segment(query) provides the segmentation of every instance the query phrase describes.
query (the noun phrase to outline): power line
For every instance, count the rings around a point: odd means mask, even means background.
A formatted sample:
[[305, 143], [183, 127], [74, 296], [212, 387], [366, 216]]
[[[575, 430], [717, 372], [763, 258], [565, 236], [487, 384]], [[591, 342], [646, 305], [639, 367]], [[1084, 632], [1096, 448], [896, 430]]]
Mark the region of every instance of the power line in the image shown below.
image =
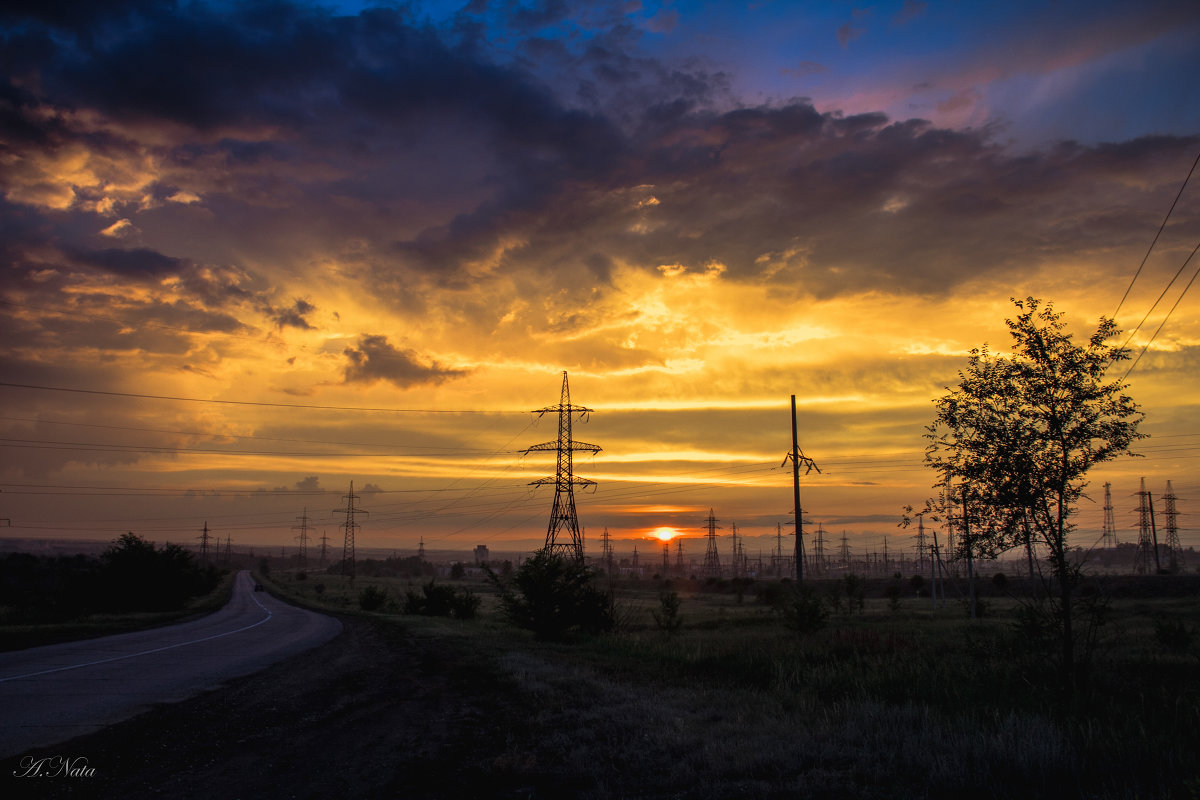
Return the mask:
[[1199, 152], [1175, 198], [1167, 212], [1158, 230], [1115, 311], [1112, 318], [1115, 319], [1144, 267], [1149, 256], [1165, 227], [1191, 177], [1200, 161], [1200, 154]]
[[0, 382], [0, 387], [62, 392], [130, 398], [260, 407], [366, 412], [442, 414], [524, 414], [524, 411], [465, 409], [389, 408], [330, 406], [324, 405], [211, 399], [85, 389], [4, 382]]
[[[394, 445], [378, 442], [367, 442], [316, 440], [243, 434], [237, 434], [209, 431], [191, 431], [174, 429], [150, 428], [72, 422], [40, 418], [0, 416], [1, 421], [21, 422], [135, 432], [162, 433], [174, 435], [284, 442], [308, 444], [322, 444], [346, 446], [379, 447], [401, 447], [417, 450], [459, 451], [465, 453], [487, 453], [498, 452], [482, 448], [460, 448], [444, 446], [422, 445]], [[519, 452], [502, 450], [501, 452]]]
[[[1127, 347], [1132, 340], [1157, 306], [1159, 304], [1190, 262], [1200, 248], [1200, 243], [1198, 243], [1189, 256], [1185, 260], [1172, 278], [1164, 288], [1158, 297], [1135, 328], [1131, 331], [1122, 347]], [[1186, 294], [1186, 287], [1184, 291]]]
[[[1200, 266], [1198, 266], [1196, 271], [1159, 325], [1155, 332], [1143, 347], [1134, 361], [1126, 372], [1122, 379], [1125, 380], [1141, 360], [1142, 356], [1146, 353], [1150, 345], [1161, 331], [1184, 297], [1200, 273]], [[1195, 255], [1200, 249], [1200, 243], [1199, 241], [1185, 262], [1185, 266]]]

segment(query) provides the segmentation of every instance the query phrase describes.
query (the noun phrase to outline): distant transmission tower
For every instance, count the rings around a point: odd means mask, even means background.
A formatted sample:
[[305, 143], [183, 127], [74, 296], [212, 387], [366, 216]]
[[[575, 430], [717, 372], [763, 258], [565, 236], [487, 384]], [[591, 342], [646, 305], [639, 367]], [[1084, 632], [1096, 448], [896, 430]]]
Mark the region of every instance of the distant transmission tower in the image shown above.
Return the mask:
[[707, 537], [707, 548], [701, 573], [706, 577], [720, 577], [721, 571], [719, 553], [717, 549], [717, 542], [716, 531], [718, 527], [712, 508], [707, 519], [708, 532]]
[[684, 551], [683, 540], [682, 536], [676, 539], [676, 550], [677, 554], [676, 563], [677, 572], [682, 575], [685, 571]]
[[613, 571], [614, 556], [610, 534], [605, 525], [601, 539], [601, 557], [604, 564], [606, 574], [611, 576]]
[[353, 491], [353, 481], [351, 481], [349, 494], [342, 497], [346, 502], [345, 508], [334, 509], [333, 513], [345, 513], [345, 520], [342, 526], [344, 533], [344, 538], [342, 568], [342, 574], [347, 575], [353, 580], [356, 574], [355, 547], [355, 536], [357, 529], [361, 527], [355, 520], [355, 514], [369, 513], [355, 506], [355, 501], [360, 498]]
[[[556, 411], [558, 418], [558, 440], [532, 446], [522, 452], [555, 452], [557, 456], [556, 476], [533, 481], [530, 485], [555, 485], [555, 495], [544, 547], [549, 552], [561, 551], [566, 556], [580, 562], [584, 559], [583, 539], [578, 522], [574, 494], [574, 486], [594, 486], [596, 482], [586, 479], [575, 477], [573, 473], [573, 453], [578, 452], [598, 452], [602, 449], [596, 445], [575, 441], [572, 436], [572, 421], [576, 414], [583, 420], [592, 410], [571, 404], [569, 390], [567, 372], [564, 371], [559, 405], [542, 408], [536, 412], [539, 416]], [[569, 542], [557, 541], [564, 528], [571, 538]]]
[[851, 568], [852, 558], [847, 534], [844, 529], [841, 539], [840, 556], [844, 568], [848, 570]]
[[423, 562], [426, 557], [425, 548], [422, 535], [419, 540], [419, 544], [417, 556], [418, 560]]
[[228, 566], [231, 562], [232, 557], [231, 546], [231, 536], [227, 535], [224, 553], [224, 563]]
[[670, 545], [669, 541], [663, 541], [662, 552], [662, 566], [661, 573], [663, 577], [667, 576], [670, 570]]
[[918, 568], [919, 574], [924, 572], [926, 562], [927, 538], [923, 526], [923, 516], [918, 514], [918, 530], [916, 536], [916, 545], [918, 553]]
[[814, 551], [813, 570], [814, 574], [824, 574], [826, 565], [825, 546], [825, 533], [823, 529], [823, 523], [818, 523], [818, 528], [814, 545]]
[[1111, 483], [1107, 482], [1104, 485], [1105, 493], [1103, 511], [1102, 540], [1102, 547], [1110, 549], [1116, 547], [1119, 543], [1116, 530], [1114, 508], [1112, 504], [1111, 491]]
[[1154, 532], [1153, 512], [1150, 495], [1145, 486], [1145, 478], [1143, 477], [1140, 485], [1138, 510], [1139, 514], [1139, 535], [1137, 549], [1135, 555], [1134, 571], [1138, 574], [1144, 574], [1150, 570], [1152, 558], [1154, 562], [1154, 572], [1158, 573], [1158, 555]]
[[775, 578], [782, 577], [783, 563], [781, 524], [777, 522], [777, 542], [776, 551], [773, 557]]
[[293, 526], [292, 530], [298, 530], [300, 534], [296, 537], [299, 542], [299, 565], [301, 569], [307, 569], [307, 543], [309, 539], [308, 531], [306, 507], [304, 507], [302, 515], [299, 519], [301, 525]]
[[205, 561], [209, 561], [209, 525], [208, 521], [204, 521], [204, 530], [200, 531], [200, 535], [196, 538], [200, 540], [200, 560]]
[[741, 568], [739, 554], [739, 543], [736, 522], [733, 522], [731, 529], [732, 564], [731, 565], [733, 577], [741, 577]]
[[320, 542], [319, 555], [320, 565], [325, 566], [327, 560], [328, 542], [328, 538], [324, 529], [323, 528], [322, 534], [319, 540]]
[[1168, 569], [1172, 572], [1177, 572], [1183, 565], [1183, 553], [1178, 534], [1176, 500], [1171, 481], [1167, 481], [1167, 492], [1163, 497], [1165, 507], [1164, 512], [1166, 532], [1166, 545], [1168, 552]]

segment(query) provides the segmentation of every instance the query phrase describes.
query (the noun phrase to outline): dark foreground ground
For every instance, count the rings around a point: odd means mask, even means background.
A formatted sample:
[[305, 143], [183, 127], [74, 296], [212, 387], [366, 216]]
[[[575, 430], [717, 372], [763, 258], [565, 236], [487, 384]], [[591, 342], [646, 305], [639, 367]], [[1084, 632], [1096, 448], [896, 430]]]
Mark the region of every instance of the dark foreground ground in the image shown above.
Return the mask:
[[206, 798], [524, 797], [560, 795], [552, 787], [533, 784], [505, 761], [516, 740], [523, 737], [521, 708], [479, 668], [460, 642], [405, 637], [395, 629], [347, 618], [344, 633], [327, 644], [219, 689], [177, 704], [165, 705], [111, 728], [30, 755], [37, 757], [85, 758], [94, 775], [22, 777], [21, 757], [5, 760], [1, 794], [7, 797]]

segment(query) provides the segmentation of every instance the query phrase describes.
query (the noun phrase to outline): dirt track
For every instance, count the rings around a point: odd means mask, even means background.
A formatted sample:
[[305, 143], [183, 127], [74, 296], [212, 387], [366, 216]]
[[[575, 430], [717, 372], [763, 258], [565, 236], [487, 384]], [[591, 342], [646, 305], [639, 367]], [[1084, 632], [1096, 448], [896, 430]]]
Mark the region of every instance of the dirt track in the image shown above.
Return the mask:
[[367, 797], [519, 797], [560, 795], [549, 785], [537, 787], [515, 757], [525, 736], [518, 700], [459, 642], [406, 635], [398, 630], [347, 618], [344, 633], [327, 644], [217, 690], [177, 704], [158, 707], [134, 719], [32, 755], [84, 758], [96, 773], [90, 777], [18, 778], [20, 757], [4, 762], [3, 792], [6, 796], [292, 798]]

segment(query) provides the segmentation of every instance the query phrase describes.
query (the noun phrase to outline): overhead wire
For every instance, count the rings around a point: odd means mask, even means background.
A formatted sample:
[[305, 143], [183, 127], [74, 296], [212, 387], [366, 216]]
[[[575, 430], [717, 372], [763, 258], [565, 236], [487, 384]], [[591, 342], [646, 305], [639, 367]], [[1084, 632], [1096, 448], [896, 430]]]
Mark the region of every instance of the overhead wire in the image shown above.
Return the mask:
[[[1196, 271], [1157, 328], [1154, 333], [1142, 348], [1137, 356], [1125, 373], [1121, 380], [1125, 380], [1138, 364], [1145, 353], [1161, 331], [1193, 284], [1200, 273], [1200, 264], [1198, 264]], [[1185, 261], [1184, 266], [1200, 251], [1200, 241]]]
[[1152, 241], [1120, 301], [1112, 319], [1116, 318], [1129, 295], [1136, 281], [1140, 275], [1154, 247], [1166, 226], [1177, 204], [1200, 161], [1200, 154], [1199, 152], [1191, 167]]
[[327, 405], [234, 400], [176, 396], [52, 386], [7, 382], [0, 382], [0, 387], [63, 392], [128, 398], [258, 407], [364, 412], [392, 413], [449, 414], [487, 414], [491, 415], [525, 413], [505, 410], [469, 409], [392, 408], [334, 406]]

